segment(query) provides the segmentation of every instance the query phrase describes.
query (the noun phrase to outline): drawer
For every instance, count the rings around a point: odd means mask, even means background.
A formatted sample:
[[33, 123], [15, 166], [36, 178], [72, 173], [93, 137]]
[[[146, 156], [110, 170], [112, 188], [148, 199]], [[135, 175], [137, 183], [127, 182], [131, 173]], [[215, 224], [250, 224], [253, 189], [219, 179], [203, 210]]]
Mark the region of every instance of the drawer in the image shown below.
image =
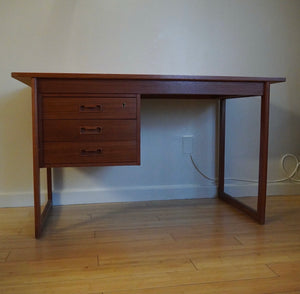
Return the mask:
[[49, 119], [43, 121], [43, 142], [58, 141], [75, 141], [79, 142], [90, 141], [129, 141], [136, 140], [137, 136], [137, 124], [136, 120], [53, 120]]
[[44, 165], [56, 165], [65, 166], [69, 164], [72, 165], [89, 163], [94, 164], [105, 165], [110, 164], [117, 165], [118, 163], [122, 165], [127, 163], [132, 164], [137, 164], [138, 160], [137, 145], [136, 141], [118, 141], [114, 142], [89, 143], [73, 142], [48, 142], [44, 143]]
[[74, 97], [76, 98], [60, 96], [62, 97], [45, 96], [42, 97], [42, 117], [45, 119], [136, 119], [137, 108], [136, 105], [136, 98], [104, 97]]

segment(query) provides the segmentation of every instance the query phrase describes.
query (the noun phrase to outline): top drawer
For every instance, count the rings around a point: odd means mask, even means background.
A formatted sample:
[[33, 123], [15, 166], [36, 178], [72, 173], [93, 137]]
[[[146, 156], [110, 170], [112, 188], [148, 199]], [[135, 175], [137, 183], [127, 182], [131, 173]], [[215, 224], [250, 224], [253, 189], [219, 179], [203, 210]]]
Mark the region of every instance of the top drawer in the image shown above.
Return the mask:
[[42, 97], [42, 115], [44, 119], [136, 119], [136, 98], [106, 97], [58, 97], [48, 96], [46, 95]]

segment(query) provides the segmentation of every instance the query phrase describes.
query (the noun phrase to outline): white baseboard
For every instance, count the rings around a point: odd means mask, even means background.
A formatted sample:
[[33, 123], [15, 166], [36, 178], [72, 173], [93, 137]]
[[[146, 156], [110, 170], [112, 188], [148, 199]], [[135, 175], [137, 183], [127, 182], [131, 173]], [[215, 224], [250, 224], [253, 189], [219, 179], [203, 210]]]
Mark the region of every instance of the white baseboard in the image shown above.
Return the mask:
[[[140, 186], [130, 187], [108, 188], [93, 190], [73, 190], [53, 191], [53, 201], [54, 205], [82, 204], [91, 203], [120, 202], [143, 201], [157, 200], [180, 199], [205, 198], [212, 198], [216, 197], [217, 189], [214, 185], [203, 186], [197, 185], [160, 185], [156, 186]], [[0, 207], [14, 207], [33, 206], [33, 192], [25, 192], [23, 193], [0, 193]], [[267, 195], [300, 195], [300, 185], [292, 183], [273, 183], [268, 185]], [[241, 185], [231, 184], [226, 186], [226, 192], [234, 196], [257, 196], [257, 185], [253, 184]]]
[[142, 201], [157, 200], [180, 199], [205, 198], [211, 198], [216, 196], [216, 186], [183, 185], [160, 185], [158, 186], [139, 186], [131, 187], [109, 188], [95, 190], [75, 191], [67, 191], [60, 193], [55, 193], [54, 200], [55, 205], [75, 204], [92, 203], [119, 202]]
[[[15, 193], [12, 192], [8, 193], [0, 193], [0, 207], [25, 207], [32, 206], [34, 205], [33, 196], [33, 192], [17, 192]], [[42, 195], [46, 198], [46, 191], [42, 191], [41, 194]]]
[[18, 192], [14, 193], [12, 192], [10, 193], [0, 193], [0, 207], [20, 207], [33, 206], [33, 193], [31, 192], [24, 192], [22, 193]]
[[[300, 195], [300, 184], [292, 183], [269, 183], [267, 187], [267, 195], [271, 196], [280, 195]], [[229, 194], [233, 196], [240, 196], [238, 197], [247, 196], [257, 196], [258, 190], [258, 185], [253, 183], [250, 184], [246, 184], [240, 185], [234, 184], [230, 184], [226, 186], [225, 191]]]

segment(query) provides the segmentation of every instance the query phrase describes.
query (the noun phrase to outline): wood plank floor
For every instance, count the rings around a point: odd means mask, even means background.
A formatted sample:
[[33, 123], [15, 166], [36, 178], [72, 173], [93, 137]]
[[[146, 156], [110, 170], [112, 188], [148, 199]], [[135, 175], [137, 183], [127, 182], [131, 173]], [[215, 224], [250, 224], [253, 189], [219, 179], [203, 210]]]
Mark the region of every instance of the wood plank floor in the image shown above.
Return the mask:
[[77, 294], [185, 294], [214, 293], [246, 294], [254, 293], [293, 294], [300, 293], [300, 196], [277, 196], [268, 198], [267, 207], [267, 221], [264, 226], [258, 225], [246, 216], [217, 199], [179, 200], [125, 203], [78, 205], [54, 207], [42, 238], [38, 240], [33, 239], [33, 208], [0, 208], [0, 294], [48, 294], [52, 293]]

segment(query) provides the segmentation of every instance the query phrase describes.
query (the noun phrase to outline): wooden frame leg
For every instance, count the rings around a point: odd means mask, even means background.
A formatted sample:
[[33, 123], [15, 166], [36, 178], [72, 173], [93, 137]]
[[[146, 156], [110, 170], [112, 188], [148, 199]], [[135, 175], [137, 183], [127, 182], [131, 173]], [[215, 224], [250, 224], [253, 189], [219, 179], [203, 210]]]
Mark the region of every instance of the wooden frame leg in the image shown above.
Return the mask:
[[219, 165], [218, 186], [218, 195], [221, 199], [224, 193], [224, 187], [225, 167], [225, 126], [226, 106], [226, 102], [225, 98], [220, 100], [219, 111]]
[[258, 193], [257, 210], [254, 209], [241, 202], [225, 192], [224, 190], [225, 164], [225, 124], [226, 104], [224, 99], [220, 99], [220, 115], [219, 138], [219, 174], [218, 193], [218, 197], [223, 200], [239, 209], [243, 211], [256, 220], [259, 224], [264, 224], [265, 222], [266, 195], [267, 185], [267, 173], [268, 151], [268, 141], [269, 119], [269, 107], [270, 87], [270, 83], [266, 82], [264, 85], [264, 92], [261, 98], [260, 137], [259, 171], [258, 189]]
[[266, 82], [264, 85], [264, 93], [261, 99], [261, 110], [260, 133], [260, 143], [259, 166], [259, 177], [258, 190], [257, 213], [257, 219], [260, 224], [264, 224], [265, 222], [266, 195], [267, 189], [267, 175], [268, 153], [268, 147], [269, 125], [269, 111], [270, 89], [270, 83]]
[[34, 168], [34, 206], [35, 228], [35, 238], [40, 238], [44, 224], [45, 224], [47, 218], [52, 207], [52, 177], [51, 168], [47, 168], [47, 201], [43, 211], [41, 211], [40, 194], [40, 168]]
[[40, 194], [40, 168], [34, 166], [33, 172], [34, 192], [34, 209], [35, 229], [35, 238], [39, 238], [40, 237], [41, 227], [41, 213]]
[[37, 90], [37, 81], [36, 77], [31, 79], [32, 95], [32, 122], [33, 144], [33, 177], [34, 187], [33, 186], [34, 193], [34, 208], [35, 230], [35, 238], [39, 238], [40, 236], [47, 217], [52, 207], [52, 179], [51, 168], [47, 168], [47, 202], [42, 212], [41, 213], [40, 192], [40, 160], [39, 156], [40, 144], [38, 136], [39, 132], [39, 112]]
[[225, 137], [226, 115], [226, 99], [220, 99], [219, 116], [219, 166], [218, 189], [218, 197], [228, 203], [243, 211], [249, 215], [253, 218], [257, 220], [257, 212], [250, 207], [239, 201], [224, 191], [225, 173]]

